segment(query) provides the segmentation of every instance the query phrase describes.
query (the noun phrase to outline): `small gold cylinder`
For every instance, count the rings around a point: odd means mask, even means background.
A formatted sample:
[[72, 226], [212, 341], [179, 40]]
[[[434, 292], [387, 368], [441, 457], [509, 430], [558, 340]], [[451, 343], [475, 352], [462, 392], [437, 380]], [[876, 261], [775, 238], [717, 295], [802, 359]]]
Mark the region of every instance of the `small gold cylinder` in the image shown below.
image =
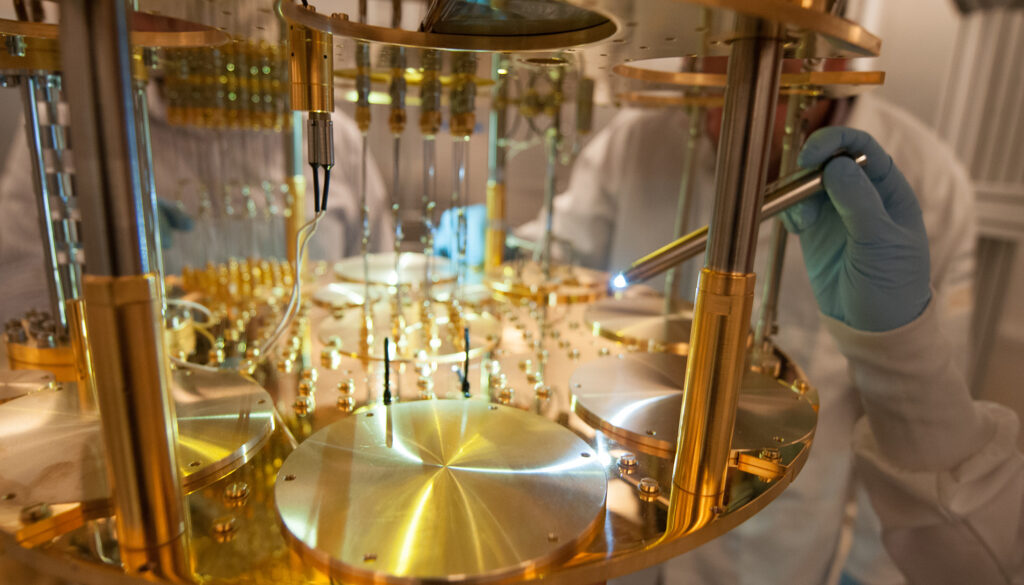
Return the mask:
[[66, 312], [68, 320], [68, 330], [71, 349], [74, 357], [80, 404], [89, 409], [94, 409], [98, 403], [95, 393], [95, 375], [91, 358], [89, 340], [86, 325], [86, 318], [84, 301], [80, 299], [74, 299], [66, 302]]
[[713, 517], [714, 507], [720, 504], [724, 491], [739, 391], [746, 364], [746, 340], [748, 335], [755, 284], [754, 274], [730, 273], [704, 268], [700, 275], [686, 374], [673, 480], [674, 486], [669, 515], [669, 524], [674, 530], [686, 532], [703, 525]]
[[334, 111], [333, 64], [333, 40], [331, 34], [294, 24], [289, 24], [289, 40], [291, 83], [291, 110], [330, 112]]
[[487, 271], [496, 269], [503, 263], [505, 241], [506, 195], [505, 184], [488, 181], [486, 195], [487, 225], [485, 244], [484, 267]]

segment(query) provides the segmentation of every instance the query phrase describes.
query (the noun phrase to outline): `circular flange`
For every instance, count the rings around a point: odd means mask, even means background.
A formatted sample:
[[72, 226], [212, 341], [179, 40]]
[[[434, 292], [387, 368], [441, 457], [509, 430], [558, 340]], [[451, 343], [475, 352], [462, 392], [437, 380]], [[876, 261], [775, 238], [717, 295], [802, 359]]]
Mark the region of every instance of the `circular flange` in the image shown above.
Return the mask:
[[56, 381], [53, 373], [41, 370], [23, 369], [25, 370], [0, 370], [0, 404], [7, 402], [33, 392], [48, 388]]
[[[574, 412], [589, 424], [622, 442], [654, 455], [667, 456], [675, 452], [681, 408], [686, 366], [686, 356], [661, 353], [628, 354], [625, 358], [606, 357], [584, 364], [575, 371], [570, 379]], [[733, 451], [748, 452], [791, 445], [807, 438], [814, 432], [817, 416], [814, 407], [784, 382], [753, 371], [746, 371], [740, 391], [732, 447]]]
[[338, 310], [350, 308], [363, 305], [364, 300], [365, 290], [359, 285], [352, 283], [338, 283], [332, 282], [320, 288], [314, 292], [311, 298], [314, 304], [327, 309]]
[[489, 272], [485, 277], [488, 286], [497, 293], [511, 299], [529, 299], [544, 304], [550, 305], [591, 302], [604, 296], [607, 290], [608, 273], [581, 267], [561, 264], [552, 264], [550, 279], [546, 279], [540, 263], [532, 261], [506, 263]]
[[602, 299], [587, 307], [584, 313], [584, 319], [594, 333], [611, 340], [640, 347], [648, 351], [660, 351], [684, 355], [688, 353], [693, 314], [691, 305], [686, 303], [687, 307], [680, 311], [666, 314], [664, 310], [664, 297], [643, 295], [634, 297]]
[[[717, 62], [715, 69], [725, 72], [727, 57], [707, 57], [699, 59], [691, 57], [670, 57], [635, 61], [614, 66], [611, 70], [620, 76], [645, 82], [692, 88], [726, 88], [726, 73], [704, 73], [709, 63]], [[882, 85], [886, 77], [883, 71], [824, 70], [801, 72], [783, 72], [780, 77], [780, 88], [787, 88], [812, 86], [819, 87], [838, 85]], [[800, 60], [786, 59], [793, 69], [799, 69]], [[696, 68], [696, 71], [688, 71], [689, 68]]]
[[544, 418], [515, 409], [473, 400], [434, 400], [391, 405], [338, 421], [311, 436], [283, 462], [275, 487], [276, 506], [284, 533], [301, 555], [334, 578], [363, 583], [485, 582], [510, 579], [572, 555], [602, 524], [608, 480], [595, 452], [571, 431]]
[[[291, 2], [280, 3], [281, 13], [288, 21], [318, 30], [362, 41], [431, 49], [498, 52], [517, 52], [548, 51], [595, 43], [615, 34], [617, 27], [613, 22], [588, 9], [541, 1], [519, 0], [505, 4], [506, 8], [514, 11], [521, 7], [533, 6], [532, 10], [545, 11], [536, 18], [526, 19], [518, 16], [495, 19], [454, 19], [450, 22], [438, 22], [428, 23], [435, 32], [422, 32], [358, 23], [341, 14], [328, 16], [320, 14]], [[468, 2], [449, 2], [444, 9], [466, 7], [479, 12], [488, 7]], [[552, 10], [565, 14], [563, 18], [553, 18]]]
[[[0, 441], [5, 447], [0, 456], [0, 492], [7, 502], [21, 506], [39, 503], [53, 504], [109, 500], [104, 450], [98, 410], [83, 405], [80, 394], [69, 389], [36, 392], [0, 405]], [[274, 424], [272, 400], [256, 383], [235, 373], [210, 373], [175, 370], [173, 392], [178, 422], [178, 458], [183, 487], [186, 492], [196, 491], [242, 465], [269, 436]]]
[[724, 106], [724, 97], [712, 95], [688, 95], [678, 91], [666, 90], [643, 90], [639, 91], [628, 91], [615, 94], [615, 100], [621, 104], [642, 107], [686, 107], [691, 106], [699, 108], [715, 108]]
[[334, 264], [334, 274], [339, 280], [355, 283], [367, 283], [382, 286], [418, 286], [425, 282], [428, 264], [431, 272], [431, 281], [435, 285], [453, 282], [456, 276], [449, 259], [436, 256], [432, 258], [420, 253], [404, 252], [399, 254], [396, 270], [396, 261], [394, 252], [368, 254], [365, 267], [362, 256], [354, 256], [343, 259]]
[[[130, 26], [131, 44], [139, 46], [172, 48], [170, 47], [218, 46], [231, 40], [228, 34], [213, 27], [167, 16], [143, 12], [132, 12]], [[4, 19], [0, 19], [0, 34], [42, 39], [58, 39], [59, 26], [55, 24]]]
[[424, 318], [424, 304], [420, 301], [403, 306], [402, 323], [396, 323], [393, 303], [389, 300], [375, 302], [371, 307], [370, 322], [367, 327], [365, 311], [360, 307], [345, 310], [339, 317], [329, 317], [318, 324], [317, 335], [322, 343], [340, 354], [355, 358], [384, 361], [383, 341], [388, 337], [391, 342], [391, 358], [392, 362], [447, 363], [461, 362], [465, 357], [463, 329], [468, 327], [470, 339], [469, 357], [474, 358], [496, 346], [501, 336], [501, 323], [499, 318], [488, 311], [464, 306], [459, 310], [447, 302], [429, 302], [429, 317]]

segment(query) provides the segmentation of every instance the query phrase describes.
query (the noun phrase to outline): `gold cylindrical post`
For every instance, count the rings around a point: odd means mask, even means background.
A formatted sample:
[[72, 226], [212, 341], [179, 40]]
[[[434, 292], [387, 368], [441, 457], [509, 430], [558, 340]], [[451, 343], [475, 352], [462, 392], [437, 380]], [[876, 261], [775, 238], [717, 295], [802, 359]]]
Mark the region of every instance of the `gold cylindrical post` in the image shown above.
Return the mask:
[[486, 192], [487, 226], [485, 244], [484, 268], [488, 271], [496, 269], [502, 264], [504, 253], [504, 247], [506, 234], [504, 226], [505, 222], [506, 195], [505, 184], [488, 181]]
[[714, 518], [723, 506], [732, 436], [740, 386], [746, 366], [746, 340], [749, 330], [754, 288], [753, 261], [761, 210], [782, 61], [780, 26], [740, 15], [729, 61], [727, 90], [716, 173], [716, 197], [705, 267], [700, 274], [686, 373], [669, 511], [667, 535], [696, 530]]
[[331, 34], [292, 23], [289, 26], [289, 42], [291, 81], [291, 110], [330, 112], [334, 112], [333, 71], [333, 39]]
[[163, 340], [162, 304], [157, 274], [122, 277], [87, 275], [84, 280], [87, 328], [96, 343], [102, 343], [104, 350], [92, 353], [101, 414], [104, 444], [110, 464], [108, 470], [116, 501], [118, 539], [122, 563], [130, 573], [149, 572], [166, 579], [181, 580], [188, 574], [186, 507], [180, 486], [176, 449], [178, 439], [174, 405], [170, 395], [168, 363]]

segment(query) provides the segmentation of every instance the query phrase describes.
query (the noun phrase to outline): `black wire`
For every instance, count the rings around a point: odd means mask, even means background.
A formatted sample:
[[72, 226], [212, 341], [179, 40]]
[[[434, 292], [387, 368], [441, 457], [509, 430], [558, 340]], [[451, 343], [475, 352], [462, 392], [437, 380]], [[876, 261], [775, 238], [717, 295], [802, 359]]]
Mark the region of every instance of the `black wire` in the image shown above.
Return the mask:
[[308, 0], [302, 0], [302, 3], [304, 7], [308, 7]]
[[389, 345], [389, 338], [385, 337], [384, 340], [384, 382], [383, 401], [384, 405], [390, 405], [392, 401], [392, 395], [390, 389], [390, 368]]
[[324, 165], [324, 182], [323, 186], [322, 199], [320, 203], [320, 210], [326, 211], [329, 189], [330, 181], [330, 177], [331, 165]]
[[464, 348], [465, 356], [464, 371], [461, 377], [461, 387], [462, 393], [466, 398], [470, 398], [469, 368], [470, 354], [469, 331], [467, 326], [464, 329]]
[[319, 165], [315, 163], [310, 163], [311, 169], [312, 167], [314, 196], [313, 200], [315, 213], [319, 213], [320, 209], [320, 190], [318, 170]]

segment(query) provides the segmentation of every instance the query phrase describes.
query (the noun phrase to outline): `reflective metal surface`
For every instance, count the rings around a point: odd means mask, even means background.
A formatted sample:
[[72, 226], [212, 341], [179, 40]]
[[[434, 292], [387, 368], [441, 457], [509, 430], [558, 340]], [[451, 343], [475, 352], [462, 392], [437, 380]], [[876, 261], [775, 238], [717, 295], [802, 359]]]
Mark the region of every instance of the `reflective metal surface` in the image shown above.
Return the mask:
[[0, 404], [7, 402], [33, 392], [48, 388], [55, 380], [54, 375], [50, 372], [38, 370], [0, 370]]
[[584, 313], [584, 319], [594, 333], [615, 341], [650, 351], [661, 351], [685, 355], [688, 350], [693, 317], [692, 306], [687, 303], [685, 309], [667, 314], [664, 310], [665, 301], [661, 296], [645, 295], [633, 297], [602, 299], [588, 306]]
[[[167, 16], [142, 12], [133, 12], [130, 19], [131, 41], [133, 45], [156, 47], [178, 47], [215, 46], [228, 42], [229, 36], [224, 32], [212, 27]], [[58, 26], [54, 24], [5, 19], [0, 19], [0, 34], [43, 39], [56, 39], [58, 35]]]
[[342, 309], [354, 307], [362, 305], [364, 301], [365, 288], [352, 283], [335, 283], [331, 282], [315, 290], [311, 297], [315, 305], [329, 309]]
[[430, 263], [430, 273], [434, 284], [453, 282], [456, 276], [449, 259], [441, 257], [429, 258], [421, 253], [404, 252], [400, 254], [397, 263], [393, 252], [369, 254], [368, 260], [369, 268], [368, 275], [364, 270], [363, 259], [360, 255], [346, 258], [334, 264], [334, 275], [342, 281], [359, 283], [368, 282], [373, 285], [404, 286], [417, 286], [424, 283], [428, 263]]
[[[588, 423], [621, 441], [649, 453], [668, 456], [675, 451], [683, 393], [682, 382], [686, 367], [686, 357], [659, 353], [636, 353], [623, 358], [607, 357], [581, 365], [571, 377], [570, 388], [573, 395], [573, 411]], [[763, 448], [778, 448], [807, 440], [813, 434], [817, 417], [814, 407], [787, 384], [764, 374], [748, 370], [743, 378], [740, 390], [736, 423], [731, 446], [732, 451], [756, 451]]]
[[[79, 394], [71, 390], [50, 389], [33, 393], [0, 405], [0, 494], [4, 504], [23, 506], [31, 504], [90, 503], [109, 500], [109, 492], [98, 412], [81, 406]], [[174, 392], [179, 428], [178, 461], [185, 491], [194, 491], [239, 467], [262, 445], [274, 427], [273, 409], [269, 396], [254, 382], [235, 373], [217, 374], [177, 370], [174, 377]]]
[[[727, 76], [723, 73], [706, 73], [700, 72], [702, 65], [697, 65], [697, 71], [688, 71], [683, 68], [694, 63], [695, 59], [688, 57], [673, 57], [634, 61], [617, 65], [613, 68], [613, 72], [624, 77], [650, 83], [664, 84], [691, 87], [725, 88]], [[880, 85], [884, 83], [886, 73], [879, 71], [823, 70], [822, 71], [784, 72], [780, 78], [780, 86], [784, 88], [799, 86], [857, 85]], [[725, 57], [710, 57], [699, 61], [724, 61]], [[799, 60], [787, 59], [786, 63], [794, 63], [794, 67], [799, 66]], [[718, 69], [724, 71], [724, 63], [720, 63]]]
[[355, 582], [422, 583], [492, 580], [537, 574], [549, 562], [572, 555], [593, 533], [603, 520], [608, 479], [595, 451], [573, 433], [545, 419], [514, 409], [471, 400], [438, 400], [381, 407], [333, 424], [312, 436], [287, 458], [279, 473], [274, 495], [282, 525], [299, 553], [333, 577]]
[[604, 296], [608, 280], [607, 273], [577, 266], [565, 265], [552, 265], [550, 279], [545, 278], [543, 267], [539, 262], [528, 261], [505, 263], [485, 276], [486, 283], [496, 292], [512, 300], [527, 299], [548, 305], [589, 302]]
[[368, 328], [362, 307], [349, 308], [339, 316], [332, 316], [321, 321], [318, 330], [319, 341], [340, 355], [382, 361], [384, 357], [383, 339], [390, 338], [392, 362], [441, 363], [458, 362], [464, 359], [463, 328], [468, 327], [470, 339], [470, 357], [474, 358], [496, 346], [501, 336], [500, 318], [483, 308], [476, 309], [466, 306], [457, 311], [451, 303], [435, 302], [429, 304], [429, 314], [424, 313], [424, 305], [420, 303], [404, 305], [400, 319], [396, 319], [393, 302], [386, 300], [372, 304], [371, 321]]

